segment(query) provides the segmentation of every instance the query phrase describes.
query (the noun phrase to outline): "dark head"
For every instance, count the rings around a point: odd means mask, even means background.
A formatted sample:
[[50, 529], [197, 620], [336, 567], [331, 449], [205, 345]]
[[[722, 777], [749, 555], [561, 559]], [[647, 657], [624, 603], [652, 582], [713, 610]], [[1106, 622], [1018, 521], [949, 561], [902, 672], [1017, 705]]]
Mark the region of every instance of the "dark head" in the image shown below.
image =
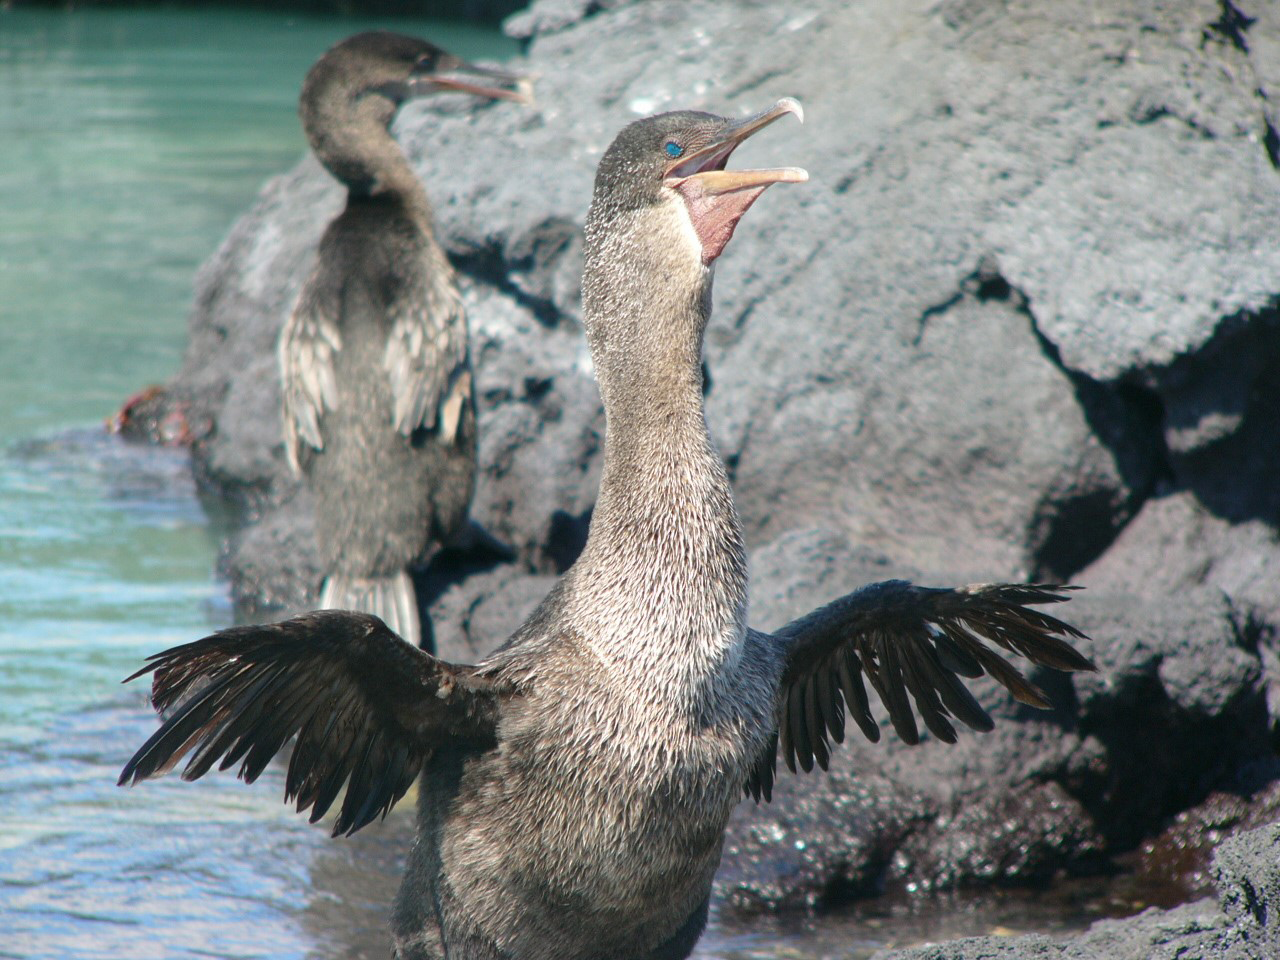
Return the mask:
[[[653, 354], [653, 350], [635, 351], [637, 345], [648, 341], [662, 353], [669, 345], [700, 359], [702, 333], [709, 313], [711, 265], [723, 251], [741, 217], [772, 183], [807, 181], [807, 172], [795, 167], [729, 171], [725, 167], [734, 149], [750, 136], [788, 113], [804, 118], [799, 102], [787, 97], [761, 113], [739, 120], [689, 110], [662, 114], [631, 123], [613, 141], [600, 162], [586, 228], [586, 258], [583, 287], [585, 320], [597, 367], [626, 365], [622, 354]], [[680, 329], [660, 329], [667, 317]]]
[[351, 36], [332, 47], [310, 68], [302, 89], [299, 111], [306, 134], [317, 156], [338, 179], [356, 188], [367, 174], [366, 167], [348, 156], [361, 145], [370, 148], [370, 139], [386, 131], [403, 101], [438, 92], [457, 91], [481, 97], [531, 103], [530, 79], [516, 73], [474, 66], [424, 40], [385, 31], [372, 31]]

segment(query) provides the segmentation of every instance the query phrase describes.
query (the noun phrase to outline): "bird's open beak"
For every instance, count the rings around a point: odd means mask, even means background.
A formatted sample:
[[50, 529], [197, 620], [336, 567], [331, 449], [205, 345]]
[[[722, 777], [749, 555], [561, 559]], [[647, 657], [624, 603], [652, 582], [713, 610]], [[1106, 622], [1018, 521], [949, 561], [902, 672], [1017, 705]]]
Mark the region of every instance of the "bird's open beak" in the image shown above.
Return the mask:
[[755, 115], [727, 125], [715, 142], [671, 163], [665, 171], [664, 185], [677, 191], [685, 201], [694, 227], [703, 245], [703, 262], [708, 265], [722, 252], [739, 220], [764, 191], [774, 183], [800, 183], [808, 180], [808, 173], [800, 167], [741, 170], [726, 170], [725, 166], [732, 152], [749, 137], [786, 114], [794, 114], [803, 123], [803, 109], [798, 101], [788, 97], [780, 100], [771, 107]]
[[674, 187], [691, 178], [695, 178], [704, 192], [717, 194], [780, 182], [806, 182], [808, 177], [807, 171], [796, 167], [733, 171], [724, 170], [731, 153], [745, 140], [786, 114], [794, 114], [803, 123], [804, 116], [801, 104], [793, 98], [788, 97], [780, 100], [771, 107], [752, 116], [728, 125], [721, 136], [713, 143], [670, 164], [667, 169], [665, 179], [667, 184]]
[[416, 95], [446, 91], [462, 92], [486, 98], [510, 100], [527, 105], [533, 105], [533, 83], [535, 76], [498, 69], [478, 66], [459, 60], [450, 63], [438, 72], [424, 73], [413, 78], [410, 82], [410, 90]]

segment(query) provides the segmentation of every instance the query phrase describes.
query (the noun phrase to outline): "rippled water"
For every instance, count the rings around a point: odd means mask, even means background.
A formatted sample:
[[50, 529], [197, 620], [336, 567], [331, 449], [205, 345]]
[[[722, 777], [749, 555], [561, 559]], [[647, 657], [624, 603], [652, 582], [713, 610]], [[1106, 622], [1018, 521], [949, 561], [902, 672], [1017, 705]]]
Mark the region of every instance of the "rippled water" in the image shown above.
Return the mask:
[[[106, 435], [100, 425], [130, 393], [173, 372], [180, 359], [193, 274], [267, 176], [291, 166], [304, 147], [294, 111], [300, 77], [324, 47], [370, 22], [236, 13], [0, 11], [0, 959], [387, 957], [386, 916], [413, 828], [410, 803], [351, 840], [333, 841], [280, 804], [281, 771], [271, 768], [252, 789], [224, 774], [189, 785], [172, 776], [126, 791], [113, 785], [121, 765], [156, 726], [140, 686], [119, 683], [148, 653], [201, 635], [231, 620], [224, 589], [212, 575], [218, 536], [198, 506], [183, 453], [127, 446]], [[838, 919], [736, 927], [715, 923], [698, 950], [701, 958], [864, 957], [879, 944], [978, 931], [1030, 914], [1027, 906], [948, 911], [946, 922], [873, 903]], [[492, 31], [430, 23], [381, 21], [384, 25], [426, 35], [467, 57], [504, 57], [514, 46]]]
[[[126, 792], [113, 785], [120, 766], [156, 725], [139, 685], [119, 685], [148, 653], [201, 635], [231, 619], [223, 588], [212, 576], [217, 540], [196, 500], [183, 453], [129, 447], [105, 435], [100, 424], [136, 389], [169, 376], [179, 363], [194, 272], [267, 177], [293, 164], [305, 146], [294, 113], [301, 76], [323, 48], [370, 22], [232, 13], [0, 11], [0, 958], [386, 956], [384, 918], [412, 822], [407, 810], [353, 843], [336, 844], [281, 805], [278, 770], [253, 790], [226, 776], [191, 785], [172, 778]], [[514, 45], [492, 31], [420, 22], [379, 22], [430, 37], [468, 57], [506, 56]]]

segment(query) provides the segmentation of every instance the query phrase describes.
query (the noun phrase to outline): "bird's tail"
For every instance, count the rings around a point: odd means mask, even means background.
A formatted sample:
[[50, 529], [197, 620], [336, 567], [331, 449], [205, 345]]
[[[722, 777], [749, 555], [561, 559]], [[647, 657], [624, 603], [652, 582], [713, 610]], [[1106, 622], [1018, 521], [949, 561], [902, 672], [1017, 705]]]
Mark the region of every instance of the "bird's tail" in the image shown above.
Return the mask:
[[416, 596], [412, 581], [407, 572], [403, 570], [389, 577], [356, 577], [333, 573], [323, 584], [319, 604], [322, 609], [341, 609], [370, 613], [382, 619], [389, 628], [415, 647], [421, 646], [421, 630]]

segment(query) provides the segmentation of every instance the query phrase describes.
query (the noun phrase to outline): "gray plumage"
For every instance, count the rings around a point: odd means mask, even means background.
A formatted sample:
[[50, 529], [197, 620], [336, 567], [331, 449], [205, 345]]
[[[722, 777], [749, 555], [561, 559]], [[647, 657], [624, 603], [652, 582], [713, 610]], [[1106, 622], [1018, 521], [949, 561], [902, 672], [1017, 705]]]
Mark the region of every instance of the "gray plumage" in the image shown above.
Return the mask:
[[1061, 670], [1093, 667], [1061, 637], [1080, 637], [1072, 627], [1026, 606], [1065, 599], [1057, 588], [1001, 585], [937, 590], [893, 581], [859, 590], [770, 634], [747, 627], [747, 570], [741, 530], [724, 467], [707, 434], [701, 388], [702, 339], [710, 311], [711, 265], [752, 203], [770, 183], [805, 179], [800, 170], [724, 171], [727, 156], [744, 137], [799, 106], [785, 100], [747, 122], [685, 111], [637, 121], [620, 134], [601, 161], [585, 235], [584, 319], [608, 420], [603, 472], [589, 537], [581, 557], [506, 644], [472, 668], [448, 664], [408, 647], [375, 618], [348, 612], [317, 613], [276, 625], [232, 629], [152, 657], [154, 702], [161, 709], [185, 701], [125, 767], [120, 782], [135, 782], [170, 768], [194, 746], [184, 777], [199, 777], [217, 761], [251, 781], [291, 734], [298, 735], [286, 782], [287, 796], [320, 817], [350, 778], [334, 830], [346, 834], [387, 811], [421, 772], [419, 830], [392, 920], [397, 957], [481, 960], [678, 960], [689, 955], [702, 930], [727, 820], [745, 790], [767, 798], [780, 743], [787, 763], [825, 764], [830, 741], [843, 737], [845, 702], [860, 728], [877, 737], [862, 678], [866, 675], [904, 738], [918, 739], [911, 700], [934, 735], [954, 739], [948, 716], [982, 730], [991, 724], [961, 679], [988, 672], [1022, 700], [1043, 705], [1044, 697], [988, 646], [989, 642]]
[[[322, 236], [316, 264], [279, 339], [286, 456], [315, 494], [317, 539], [325, 577], [320, 602], [323, 607], [360, 609], [380, 616], [414, 644], [421, 640], [416, 599], [406, 567], [424, 559], [432, 544], [450, 541], [463, 527], [474, 487], [476, 431], [467, 324], [451, 266], [434, 237], [431, 209], [424, 189], [387, 128], [404, 99], [440, 89], [461, 89], [489, 96], [524, 97], [507, 89], [459, 85], [453, 73], [477, 70], [423, 41], [383, 31], [349, 37], [326, 53], [308, 73], [300, 99], [300, 115], [312, 149], [328, 170], [348, 188], [347, 205]], [[515, 75], [481, 70], [482, 75], [513, 81]]]

